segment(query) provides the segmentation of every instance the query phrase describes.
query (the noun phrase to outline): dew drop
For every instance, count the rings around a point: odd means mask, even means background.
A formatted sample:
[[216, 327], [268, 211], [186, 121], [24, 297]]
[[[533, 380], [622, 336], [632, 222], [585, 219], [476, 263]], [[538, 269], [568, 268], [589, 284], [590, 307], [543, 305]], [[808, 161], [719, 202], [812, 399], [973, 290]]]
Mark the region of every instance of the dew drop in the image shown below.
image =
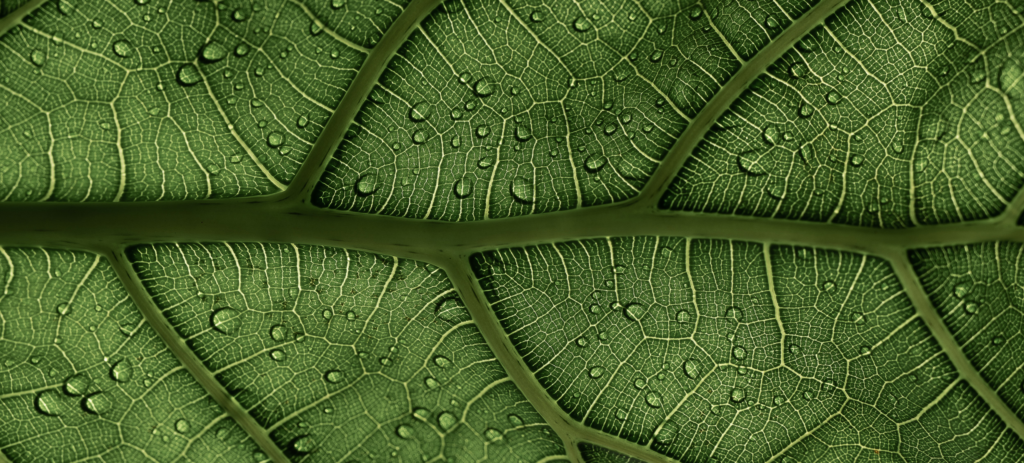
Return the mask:
[[437, 380], [432, 377], [427, 377], [424, 382], [426, 387], [429, 389], [434, 389], [439, 388], [440, 384]]
[[133, 368], [131, 363], [125, 359], [112, 365], [109, 374], [111, 378], [115, 381], [123, 383], [131, 380], [133, 373]]
[[588, 157], [584, 162], [584, 168], [586, 172], [593, 174], [601, 171], [607, 164], [607, 158], [603, 155], [599, 154], [595, 154]]
[[452, 137], [451, 142], [451, 146], [454, 148], [459, 148], [461, 145], [461, 137], [457, 134], [456, 134]]
[[514, 427], [518, 427], [523, 426], [524, 422], [523, 421], [519, 416], [514, 414], [509, 414], [507, 418], [510, 424]]
[[285, 356], [285, 352], [279, 349], [275, 349], [271, 351], [270, 351], [269, 355], [272, 360], [277, 361], [281, 361], [285, 360], [286, 354]]
[[966, 284], [962, 283], [954, 286], [954, 295], [958, 298], [962, 299], [970, 293], [970, 286]]
[[495, 91], [495, 85], [485, 78], [481, 78], [476, 81], [473, 86], [474, 93], [479, 97], [486, 97], [492, 95]]
[[659, 408], [663, 405], [660, 396], [655, 392], [651, 391], [646, 394], [645, 400], [648, 405], [653, 408]]
[[623, 308], [623, 312], [626, 317], [631, 320], [639, 322], [644, 315], [646, 311], [644, 306], [638, 303], [628, 303]]
[[297, 127], [302, 128], [306, 127], [309, 122], [309, 120], [306, 116], [302, 115], [304, 116], [299, 116], [296, 123]]
[[365, 174], [359, 177], [355, 185], [355, 193], [359, 196], [365, 197], [375, 193], [378, 187], [377, 182], [377, 175], [372, 173], [368, 174]]
[[524, 126], [518, 126], [515, 128], [514, 135], [518, 141], [523, 142], [528, 141], [532, 136], [530, 129]]
[[248, 53], [250, 49], [248, 45], [243, 43], [238, 45], [237, 45], [235, 49], [235, 54], [240, 57], [246, 56]]
[[334, 9], [339, 9], [346, 5], [347, 1], [348, 0], [331, 0], [331, 7]]
[[783, 200], [786, 196], [787, 187], [784, 179], [780, 178], [774, 178], [766, 184], [764, 190], [767, 195], [777, 200]]
[[680, 310], [676, 315], [676, 321], [680, 323], [688, 323], [690, 320], [690, 313], [684, 310]]
[[459, 298], [454, 297], [443, 300], [438, 306], [435, 311], [435, 315], [440, 319], [451, 324], [455, 324], [464, 320], [468, 316], [466, 309]]
[[429, 104], [425, 102], [415, 103], [410, 109], [409, 112], [409, 117], [411, 121], [416, 122], [420, 122], [424, 121], [428, 118], [430, 114], [431, 108]]
[[830, 280], [826, 280], [822, 285], [822, 290], [826, 292], [830, 292], [834, 290], [836, 288], [836, 284], [834, 281]]
[[762, 138], [764, 142], [771, 146], [776, 145], [780, 140], [780, 134], [776, 126], [766, 126], [762, 131]]
[[747, 353], [746, 352], [745, 348], [741, 346], [735, 346], [733, 349], [732, 353], [735, 358], [739, 360], [741, 360], [745, 359]]
[[970, 315], [973, 315], [977, 313], [979, 309], [979, 305], [978, 304], [973, 302], [970, 302], [966, 304], [965, 309], [966, 313]]
[[185, 419], [180, 419], [175, 422], [174, 428], [177, 432], [182, 434], [186, 434], [190, 429], [190, 423]]
[[286, 333], [284, 325], [275, 325], [270, 328], [270, 335], [272, 339], [277, 342], [284, 341], [286, 337]]
[[746, 395], [745, 390], [741, 388], [734, 388], [730, 394], [730, 400], [737, 403], [741, 402], [745, 399]]
[[604, 368], [599, 366], [594, 366], [596, 367], [592, 367], [589, 371], [589, 376], [592, 378], [600, 378], [604, 373]]
[[808, 118], [814, 114], [814, 109], [811, 105], [801, 102], [798, 111], [798, 116], [801, 118]]
[[490, 130], [488, 126], [484, 125], [481, 125], [476, 128], [476, 134], [479, 138], [483, 138], [487, 136], [490, 132]]
[[83, 397], [80, 404], [81, 408], [88, 413], [95, 415], [99, 415], [109, 411], [112, 405], [111, 401], [108, 396], [101, 391], [98, 391]]
[[213, 328], [223, 334], [230, 335], [234, 334], [240, 326], [239, 312], [229, 307], [225, 307], [216, 310], [211, 314], [210, 323]]
[[185, 64], [180, 67], [177, 72], [177, 80], [180, 85], [185, 86], [191, 86], [197, 84], [202, 79], [195, 65], [188, 63], [190, 64]]
[[416, 130], [412, 135], [412, 142], [417, 145], [424, 144], [427, 140], [427, 135], [426, 131], [421, 129], [422, 130]]
[[502, 439], [503, 437], [500, 431], [492, 428], [487, 428], [484, 432], [484, 437], [490, 442], [495, 442]]
[[69, 377], [64, 381], [63, 388], [64, 393], [70, 396], [80, 396], [85, 394], [88, 388], [92, 383], [88, 376], [82, 373], [78, 373]]
[[245, 10], [241, 9], [237, 9], [233, 11], [231, 16], [233, 20], [237, 22], [241, 22], [247, 19], [247, 15]]
[[219, 42], [210, 42], [203, 46], [200, 52], [200, 58], [204, 61], [210, 63], [219, 61], [223, 59], [227, 56], [228, 52], [227, 48]]
[[850, 160], [852, 166], [857, 167], [861, 166], [863, 162], [863, 157], [859, 155], [856, 155], [851, 158], [851, 162]]
[[852, 320], [854, 324], [859, 325], [863, 325], [865, 324], [867, 320], [867, 316], [865, 314], [861, 313], [853, 313], [851, 317]]
[[621, 421], [625, 421], [628, 416], [628, 413], [624, 410], [622, 409], [617, 409], [616, 412], [616, 418]]
[[701, 18], [703, 10], [698, 6], [693, 6], [689, 12], [689, 16], [691, 20], [695, 20]]
[[736, 320], [734, 321], [741, 322], [743, 319], [743, 312], [741, 308], [732, 306], [726, 308], [725, 315], [726, 318], [730, 318]]
[[485, 169], [489, 168], [493, 165], [494, 159], [493, 157], [487, 156], [489, 157], [484, 157], [479, 160], [477, 164], [478, 168]]
[[292, 440], [289, 445], [289, 449], [293, 453], [299, 455], [306, 455], [313, 451], [316, 445], [315, 439], [308, 435], [301, 435]]
[[511, 180], [509, 190], [512, 197], [515, 201], [525, 204], [531, 204], [534, 200], [534, 195], [532, 182], [531, 182], [524, 177], [516, 176]]
[[129, 42], [125, 40], [117, 40], [112, 45], [112, 49], [114, 53], [118, 56], [122, 58], [128, 57], [132, 52], [133, 48]]
[[655, 63], [660, 62], [663, 56], [663, 52], [659, 50], [656, 50], [650, 55], [649, 60], [653, 63]]
[[592, 24], [585, 16], [580, 16], [574, 20], [573, 25], [574, 29], [579, 32], [584, 32], [588, 31], [592, 28]]
[[409, 426], [403, 424], [398, 426], [395, 431], [397, 436], [403, 439], [409, 440], [414, 438], [414, 434], [413, 429]]
[[279, 132], [270, 132], [267, 136], [266, 141], [268, 146], [272, 148], [276, 148], [281, 146], [284, 141], [284, 136]]
[[868, 346], [862, 346], [860, 349], [860, 355], [869, 355], [871, 352], [871, 348]]
[[1005, 341], [1003, 337], [1001, 336], [997, 336], [993, 338], [992, 343], [994, 345], [1000, 345]]
[[321, 314], [324, 319], [326, 320], [330, 320], [333, 316], [333, 311], [330, 309], [324, 309]]
[[342, 372], [338, 370], [328, 370], [324, 375], [324, 379], [328, 382], [334, 384], [341, 382], [345, 378]]
[[767, 28], [772, 29], [779, 27], [779, 23], [778, 22], [775, 18], [771, 16], [767, 16], [765, 20], [765, 25]]
[[761, 176], [767, 174], [767, 172], [756, 156], [756, 153], [752, 152], [745, 153], [742, 153], [737, 156], [737, 164], [741, 172], [750, 176]]
[[833, 90], [826, 93], [826, 101], [832, 105], [836, 105], [840, 103], [842, 99], [842, 97], [838, 91]]
[[434, 362], [438, 367], [442, 368], [446, 368], [450, 366], [451, 365], [451, 361], [445, 357], [441, 356], [437, 356], [434, 358]]
[[74, 4], [67, 0], [60, 0], [58, 4], [58, 8], [60, 12], [64, 15], [69, 15], [73, 13], [75, 9]]
[[797, 346], [796, 344], [792, 344], [789, 348], [789, 352], [792, 354], [796, 355], [800, 353], [801, 349], [798, 344]]
[[71, 306], [67, 303], [61, 303], [57, 305], [56, 310], [57, 308], [57, 313], [61, 316], [67, 316], [71, 311]]
[[457, 418], [452, 414], [448, 412], [444, 412], [439, 415], [437, 422], [443, 431], [448, 431], [454, 427], [457, 423]]

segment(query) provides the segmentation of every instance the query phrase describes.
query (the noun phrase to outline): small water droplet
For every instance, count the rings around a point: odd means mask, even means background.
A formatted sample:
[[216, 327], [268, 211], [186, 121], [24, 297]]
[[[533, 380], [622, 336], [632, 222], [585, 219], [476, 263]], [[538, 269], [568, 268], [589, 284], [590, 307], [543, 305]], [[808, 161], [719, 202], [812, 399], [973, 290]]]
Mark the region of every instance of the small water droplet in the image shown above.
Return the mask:
[[177, 432], [182, 434], [186, 434], [190, 429], [190, 423], [185, 419], [180, 419], [175, 422], [174, 428]]
[[830, 292], [834, 290], [836, 288], [836, 284], [834, 281], [830, 280], [826, 280], [822, 285], [822, 290], [826, 292]]
[[481, 125], [476, 128], [476, 134], [479, 138], [483, 138], [487, 136], [490, 132], [489, 126], [485, 125]]
[[801, 348], [797, 345], [795, 344], [791, 344], [789, 348], [789, 352], [792, 354], [798, 354], [801, 352]]
[[858, 167], [862, 165], [864, 158], [860, 155], [856, 155], [851, 158], [851, 165], [855, 167]]
[[277, 361], [284, 361], [286, 356], [284, 351], [279, 349], [275, 349], [270, 351], [269, 355], [272, 360]]
[[588, 157], [584, 162], [584, 168], [586, 172], [593, 174], [601, 171], [607, 164], [607, 158], [603, 155], [599, 154], [595, 154]]
[[365, 174], [359, 177], [355, 185], [355, 193], [359, 196], [368, 196], [376, 192], [378, 187], [377, 182], [377, 175], [372, 173], [368, 174]]
[[646, 312], [646, 307], [638, 303], [628, 303], [623, 308], [623, 312], [626, 317], [631, 320], [639, 322]]
[[229, 307], [225, 307], [216, 310], [211, 314], [210, 323], [213, 328], [223, 334], [230, 335], [234, 334], [240, 326], [239, 312]]
[[514, 427], [518, 427], [523, 426], [524, 423], [522, 419], [518, 416], [514, 414], [509, 414], [507, 418], [510, 424]]
[[748, 152], [746, 153], [742, 153], [737, 156], [737, 164], [741, 172], [742, 172], [750, 176], [761, 176], [767, 174], [767, 172], [758, 158], [757, 153], [753, 152]]
[[957, 284], [954, 288], [954, 294], [957, 298], [962, 299], [970, 293], [971, 288], [968, 284], [963, 283]]
[[67, 0], [60, 0], [58, 3], [58, 8], [60, 12], [64, 15], [69, 15], [73, 13], [75, 9], [75, 7], [73, 3]]
[[580, 347], [585, 347], [589, 344], [586, 338], [581, 336], [581, 337], [576, 340], [576, 344]]
[[531, 204], [534, 200], [533, 184], [523, 176], [515, 176], [510, 183], [509, 191], [515, 201], [525, 204]]
[[448, 431], [454, 427], [457, 424], [458, 420], [454, 415], [448, 412], [444, 412], [439, 415], [437, 422], [443, 431]]
[[235, 54], [240, 57], [247, 55], [250, 49], [248, 45], [243, 43], [238, 45], [237, 45], [235, 49]]
[[122, 360], [113, 364], [109, 374], [112, 380], [123, 383], [131, 380], [133, 373], [132, 363], [126, 360]]
[[429, 104], [425, 102], [415, 103], [410, 109], [409, 112], [409, 117], [411, 121], [416, 122], [420, 122], [424, 121], [429, 117], [431, 112], [431, 108]]
[[970, 302], [965, 305], [965, 310], [967, 314], [973, 315], [977, 313], [979, 309], [979, 305], [974, 302]]
[[744, 401], [746, 394], [744, 389], [740, 388], [734, 388], [730, 394], [730, 401], [738, 403]]
[[328, 370], [324, 375], [324, 379], [328, 382], [334, 384], [341, 382], [345, 378], [342, 372], [338, 370]]
[[445, 357], [441, 356], [437, 356], [434, 358], [434, 362], [438, 367], [442, 368], [446, 368], [450, 366], [451, 365], [451, 361]]
[[860, 355], [869, 355], [871, 352], [871, 348], [868, 346], [862, 346], [860, 349]]
[[995, 336], [992, 341], [993, 345], [1000, 345], [1004, 342], [1004, 338], [1001, 336]]
[[275, 325], [270, 328], [270, 335], [272, 339], [277, 342], [280, 342], [285, 340], [287, 334], [284, 325]]
[[684, 310], [680, 310], [676, 315], [676, 321], [682, 323], [688, 323], [690, 320], [690, 313]]
[[628, 413], [624, 410], [622, 409], [617, 409], [616, 412], [616, 418], [621, 421], [625, 421], [628, 416]]
[[837, 105], [841, 102], [842, 98], [841, 94], [838, 91], [832, 90], [826, 94], [826, 100], [829, 104], [833, 105]]
[[574, 29], [579, 32], [584, 32], [588, 31], [593, 27], [591, 22], [584, 16], [580, 16], [574, 20], [573, 25]]
[[525, 126], [518, 126], [515, 128], [514, 135], [518, 141], [523, 142], [527, 141], [533, 136], [529, 128]]
[[57, 308], [57, 313], [61, 316], [68, 316], [71, 311], [71, 306], [67, 303], [61, 303], [57, 305], [56, 310]]
[[397, 436], [403, 439], [414, 439], [414, 434], [413, 429], [409, 426], [403, 424], [398, 426], [395, 431]]
[[267, 136], [266, 140], [269, 147], [274, 148], [280, 147], [284, 142], [284, 136], [279, 132], [270, 132]]
[[293, 439], [288, 446], [292, 453], [299, 455], [307, 455], [315, 449], [316, 443], [312, 437], [308, 435], [302, 435]]
[[191, 86], [196, 84], [202, 80], [198, 70], [194, 64], [188, 63], [190, 64], [185, 64], [180, 67], [177, 72], [177, 80], [180, 85], [185, 86]]
[[689, 12], [689, 16], [691, 20], [695, 20], [701, 18], [703, 11], [699, 6], [693, 6]]
[[110, 410], [112, 403], [109, 397], [101, 391], [98, 391], [83, 397], [80, 404], [81, 408], [88, 413], [95, 415], [100, 415]]
[[604, 368], [599, 366], [594, 366], [596, 367], [592, 367], [589, 371], [589, 376], [592, 378], [600, 378], [604, 373]]
[[485, 169], [489, 168], [493, 165], [494, 159], [493, 157], [488, 156], [480, 159], [477, 163], [478, 168]]
[[743, 311], [740, 307], [731, 306], [726, 308], [725, 315], [726, 318], [734, 319], [735, 321], [740, 322], [743, 320]]
[[125, 40], [117, 40], [112, 45], [112, 49], [115, 54], [119, 57], [124, 58], [129, 56], [132, 52], [133, 48], [129, 42]]
[[488, 78], [481, 78], [476, 81], [473, 86], [474, 93], [479, 97], [486, 97], [492, 95], [495, 91], [495, 85], [490, 82]]
[[790, 65], [789, 70], [789, 75], [793, 78], [797, 78], [797, 79], [806, 77], [808, 74], [808, 69], [807, 65], [802, 62], [798, 62]]
[[412, 142], [417, 145], [423, 144], [427, 141], [428, 137], [426, 131], [421, 129], [422, 130], [417, 130], [413, 132], [412, 137]]
[[427, 377], [424, 382], [425, 382], [426, 387], [429, 389], [435, 389], [440, 386], [440, 384], [437, 380], [432, 377]]
[[741, 360], [745, 359], [747, 353], [746, 352], [745, 348], [741, 346], [735, 346], [732, 351], [733, 355], [736, 359]]
[[663, 405], [659, 394], [653, 391], [646, 393], [645, 400], [648, 405], [653, 408], [659, 408]]
[[63, 386], [64, 393], [70, 396], [80, 396], [85, 394], [92, 383], [89, 377], [82, 373], [81, 373], [70, 376], [65, 380]]
[[223, 59], [227, 56], [228, 52], [227, 48], [219, 42], [210, 42], [203, 46], [200, 52], [200, 58], [204, 61], [210, 63], [219, 61]]

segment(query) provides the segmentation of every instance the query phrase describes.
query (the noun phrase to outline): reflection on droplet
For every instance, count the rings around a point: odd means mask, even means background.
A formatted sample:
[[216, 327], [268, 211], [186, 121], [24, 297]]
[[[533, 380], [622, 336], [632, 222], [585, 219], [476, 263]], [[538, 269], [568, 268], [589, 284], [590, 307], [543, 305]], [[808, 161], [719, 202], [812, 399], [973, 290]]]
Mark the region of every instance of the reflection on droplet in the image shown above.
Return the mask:
[[957, 284], [954, 288], [954, 294], [957, 298], [962, 299], [967, 296], [970, 292], [971, 288], [968, 284], [963, 283]]
[[212, 327], [223, 334], [230, 335], [234, 334], [240, 326], [239, 312], [229, 307], [225, 307], [216, 310], [211, 314], [210, 321]]
[[492, 166], [494, 162], [494, 158], [489, 156], [480, 159], [477, 163], [478, 168], [485, 169], [486, 169]]
[[338, 370], [330, 370], [325, 373], [324, 377], [327, 382], [332, 383], [338, 383], [340, 382], [345, 378], [342, 372]]
[[527, 141], [533, 136], [529, 128], [524, 126], [518, 126], [515, 128], [514, 135], [518, 141], [523, 142]]
[[801, 102], [799, 106], [798, 113], [799, 118], [807, 118], [813, 115], [815, 109], [811, 105], [803, 102]]

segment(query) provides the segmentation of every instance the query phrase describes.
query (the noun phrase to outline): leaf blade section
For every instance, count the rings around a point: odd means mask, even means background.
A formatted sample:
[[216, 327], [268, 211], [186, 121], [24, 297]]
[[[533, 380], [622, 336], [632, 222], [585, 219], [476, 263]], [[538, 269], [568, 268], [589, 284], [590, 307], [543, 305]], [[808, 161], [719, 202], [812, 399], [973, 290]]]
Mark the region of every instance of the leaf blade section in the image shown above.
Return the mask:
[[258, 4], [209, 3], [160, 5], [143, 1], [120, 6], [91, 2], [47, 2], [1, 38], [0, 61], [7, 71], [0, 97], [4, 110], [5, 173], [0, 182], [4, 201], [111, 201], [193, 200], [270, 194], [281, 190], [292, 178], [366, 56], [366, 52], [400, 11], [401, 5], [376, 6], [354, 1], [339, 9], [280, 0]]
[[443, 271], [427, 264], [380, 255], [321, 247], [268, 244], [218, 244], [141, 245], [129, 253], [142, 281], [170, 322], [207, 366], [244, 407], [293, 458], [321, 461], [430, 458], [463, 455], [493, 460], [555, 458], [565, 448], [512, 383], [490, 351]]
[[[1014, 456], [1024, 446], [961, 379], [904, 294], [890, 266], [885, 261], [860, 254], [739, 242], [640, 237], [578, 241], [487, 252], [473, 256], [474, 268], [497, 315], [523, 360], [562, 409], [585, 425], [624, 438], [679, 460], [772, 461], [839, 460], [882, 454], [914, 461], [922, 455]], [[944, 432], [928, 435], [924, 431], [962, 408], [963, 419]]]
[[0, 450], [10, 461], [73, 460], [95, 458], [129, 461], [182, 461], [249, 460], [258, 448], [232, 419], [212, 402], [205, 401], [205, 393], [142, 318], [107, 261], [92, 253], [32, 248], [2, 248], [0, 262], [4, 292], [0, 300], [2, 318], [0, 379]]
[[1016, 78], [1003, 79], [1004, 69], [1016, 77], [1019, 57], [1007, 50], [1021, 48], [1021, 13], [1003, 4], [965, 4], [936, 6], [908, 1], [852, 1], [780, 59], [743, 94], [698, 145], [659, 204], [667, 209], [841, 223], [862, 226], [896, 228], [982, 219], [999, 215], [1022, 185], [1018, 153], [1024, 144], [1024, 135], [1016, 122], [1021, 109]]
[[[779, 30], [770, 29], [762, 39], [733, 30], [721, 32], [712, 17], [720, 19], [717, 1], [712, 14], [704, 5], [681, 2], [645, 2], [612, 6], [594, 2], [576, 3], [449, 1], [432, 13], [393, 59], [329, 166], [313, 197], [316, 205], [345, 210], [448, 221], [466, 221], [517, 216], [619, 202], [634, 197], [685, 126], [741, 64], [729, 40], [746, 43], [743, 50], [759, 48]], [[722, 8], [774, 11], [772, 2], [730, 3]], [[805, 7], [786, 4], [795, 11]]]

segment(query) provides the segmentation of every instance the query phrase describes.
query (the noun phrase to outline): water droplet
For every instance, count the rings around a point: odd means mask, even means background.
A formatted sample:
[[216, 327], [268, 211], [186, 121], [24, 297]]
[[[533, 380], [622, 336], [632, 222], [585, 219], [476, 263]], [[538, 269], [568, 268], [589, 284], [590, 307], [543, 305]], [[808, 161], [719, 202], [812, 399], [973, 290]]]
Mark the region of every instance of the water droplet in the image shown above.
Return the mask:
[[80, 396], [85, 394], [88, 388], [92, 383], [89, 377], [83, 373], [79, 373], [69, 377], [64, 381], [63, 388], [64, 393], [70, 396]]
[[112, 365], [109, 375], [115, 381], [123, 383], [131, 380], [133, 373], [132, 363], [126, 360], [122, 360]]
[[365, 174], [359, 177], [355, 185], [355, 193], [359, 196], [368, 196], [376, 192], [378, 187], [377, 182], [377, 175], [372, 173], [368, 174]]
[[481, 125], [476, 128], [476, 135], [481, 138], [486, 137], [490, 132], [490, 130], [488, 126], [484, 125]]
[[69, 15], [74, 12], [75, 6], [70, 1], [66, 0], [60, 0], [58, 4], [58, 8], [60, 12], [64, 15]]
[[954, 288], [954, 295], [958, 298], [962, 299], [970, 293], [971, 288], [968, 284], [963, 283], [957, 284]]
[[456, 134], [452, 137], [451, 141], [451, 145], [453, 148], [457, 148], [461, 146], [461, 137], [457, 134]]
[[926, 168], [928, 163], [927, 159], [918, 159], [914, 161], [914, 165], [915, 171], [919, 173], [924, 172]]
[[455, 324], [468, 318], [467, 310], [457, 297], [453, 297], [442, 300], [435, 310], [435, 315], [440, 319], [451, 324]]
[[1022, 77], [1024, 74], [1024, 70], [1019, 66], [1015, 60], [1011, 60], [1002, 66], [1000, 74], [1000, 88], [1011, 98], [1024, 96], [1024, 83]]
[[741, 388], [734, 388], [730, 394], [730, 400], [737, 403], [741, 402], [746, 398], [745, 390]]
[[297, 120], [296, 124], [298, 128], [303, 128], [307, 126], [309, 122], [309, 119], [305, 116], [300, 116]]
[[486, 97], [492, 95], [495, 91], [495, 85], [490, 82], [487, 78], [481, 78], [476, 81], [473, 86], [474, 93], [479, 97]]
[[1000, 345], [1004, 342], [1004, 338], [1001, 336], [995, 336], [992, 341], [993, 345]]
[[626, 317], [631, 320], [639, 322], [646, 312], [646, 307], [638, 303], [628, 303], [623, 308], [623, 312]]
[[88, 413], [95, 415], [100, 415], [110, 410], [112, 403], [108, 396], [101, 391], [98, 391], [83, 397], [80, 404], [81, 408]]
[[413, 429], [409, 426], [403, 424], [398, 426], [395, 431], [397, 436], [403, 439], [414, 439], [414, 434]]
[[527, 141], [533, 136], [529, 128], [524, 126], [518, 126], [515, 128], [514, 135], [518, 141], [523, 142]]
[[285, 352], [279, 349], [275, 349], [270, 351], [269, 355], [272, 360], [277, 361], [281, 361], [285, 360], [285, 356], [286, 358]]
[[684, 310], [680, 310], [676, 315], [676, 321], [682, 323], [688, 323], [690, 320], [690, 313]]
[[755, 152], [745, 152], [747, 153], [742, 153], [737, 156], [737, 164], [741, 172], [751, 176], [761, 176], [767, 174], [767, 172], [764, 167], [760, 162]]
[[822, 285], [822, 290], [826, 292], [830, 292], [834, 290], [836, 288], [836, 284], [834, 281], [830, 280], [826, 280]]
[[230, 335], [234, 334], [240, 326], [239, 312], [229, 307], [226, 307], [215, 310], [211, 315], [210, 322], [212, 327], [223, 334]]
[[793, 78], [805, 78], [808, 74], [808, 69], [807, 65], [802, 62], [798, 62], [790, 65], [789, 70], [789, 75]]
[[182, 434], [186, 434], [190, 429], [190, 423], [185, 419], [180, 419], [175, 422], [174, 428], [177, 432]]
[[444, 412], [439, 415], [437, 422], [443, 431], [448, 431], [454, 427], [457, 424], [458, 420], [454, 415], [448, 412]]
[[67, 303], [59, 303], [56, 308], [57, 312], [60, 316], [64, 316], [68, 315], [71, 311], [71, 306]]
[[426, 387], [429, 389], [435, 389], [440, 386], [440, 384], [437, 380], [432, 377], [427, 377], [424, 382], [425, 382]]
[[334, 9], [339, 9], [346, 5], [347, 1], [348, 0], [331, 0], [331, 7]]
[[196, 84], [202, 80], [198, 70], [194, 64], [188, 63], [190, 64], [185, 64], [180, 67], [177, 72], [177, 80], [180, 85], [185, 86], [191, 86]]
[[533, 183], [521, 176], [516, 176], [510, 183], [509, 191], [515, 201], [526, 204], [531, 204], [534, 200]]
[[219, 61], [223, 59], [227, 56], [228, 52], [227, 48], [219, 42], [210, 42], [203, 46], [200, 52], [200, 58], [204, 61], [210, 63]]
[[118, 56], [122, 58], [128, 57], [132, 52], [133, 48], [129, 42], [125, 40], [117, 40], [112, 45], [112, 49], [114, 53]]
[[588, 157], [584, 162], [584, 168], [586, 172], [593, 174], [601, 171], [607, 164], [607, 158], [603, 155], [599, 154], [595, 154]]
[[427, 134], [425, 130], [416, 130], [412, 135], [412, 142], [417, 145], [424, 144], [427, 140]]
[[576, 340], [576, 344], [580, 347], [586, 347], [588, 344], [586, 337], [581, 337]]
[[463, 176], [454, 183], [453, 188], [453, 193], [455, 197], [459, 199], [463, 199], [468, 197], [472, 194], [473, 188], [473, 183], [472, 179], [467, 176]]
[[493, 157], [487, 156], [489, 157], [484, 157], [479, 160], [477, 164], [478, 168], [485, 169], [486, 169], [492, 166], [494, 161]]
[[780, 140], [780, 134], [776, 126], [768, 126], [763, 129], [762, 134], [762, 138], [767, 145], [773, 146], [777, 144]]
[[725, 317], [733, 319], [738, 322], [743, 321], [743, 312], [741, 308], [732, 306], [726, 308]]
[[798, 113], [799, 118], [807, 118], [813, 115], [815, 109], [811, 105], [801, 102], [799, 106]]
[[235, 54], [240, 57], [247, 55], [250, 49], [248, 45], [243, 43], [238, 45], [237, 45], [235, 49]]
[[863, 157], [860, 155], [856, 155], [851, 158], [851, 165], [855, 167], [858, 167], [862, 165], [863, 161]]
[[778, 22], [775, 18], [771, 16], [767, 16], [765, 20], [765, 25], [767, 28], [772, 29], [779, 27], [779, 23]]
[[594, 366], [596, 367], [592, 367], [589, 371], [589, 376], [592, 378], [600, 378], [604, 373], [604, 368], [599, 366]]
[[660, 396], [656, 392], [652, 391], [646, 394], [645, 400], [648, 405], [653, 408], [659, 408], [663, 405]]
[[832, 105], [836, 105], [840, 103], [842, 99], [842, 97], [838, 91], [833, 90], [826, 93], [826, 101]]
[[745, 359], [747, 353], [746, 352], [745, 348], [741, 346], [735, 346], [732, 351], [733, 355], [736, 359], [741, 360]]
[[446, 368], [451, 365], [451, 361], [445, 357], [441, 356], [437, 356], [434, 358], [434, 362], [438, 367], [442, 368]]
[[965, 310], [967, 314], [973, 315], [977, 313], [979, 309], [979, 305], [978, 304], [973, 302], [968, 302], [965, 307]]
[[270, 132], [267, 136], [266, 140], [269, 147], [274, 148], [280, 147], [284, 141], [284, 136], [279, 132]]
[[617, 409], [616, 412], [616, 418], [621, 421], [625, 421], [628, 416], [628, 413], [624, 410], [622, 409]]
[[860, 349], [860, 355], [869, 355], [871, 352], [871, 348], [868, 346], [862, 346]]
[[585, 16], [581, 16], [576, 18], [573, 24], [574, 29], [579, 32], [584, 32], [588, 31], [592, 28], [592, 24]]
[[695, 20], [701, 18], [703, 10], [698, 6], [693, 6], [689, 12], [689, 16], [691, 20]]
[[415, 103], [410, 109], [409, 112], [409, 117], [411, 121], [416, 122], [420, 122], [424, 121], [430, 116], [431, 108], [429, 104], [425, 102]]
[[275, 325], [270, 328], [270, 335], [272, 339], [277, 342], [284, 341], [286, 337], [286, 333], [284, 325]]
[[245, 10], [241, 9], [236, 9], [232, 12], [231, 16], [233, 20], [237, 22], [241, 22], [247, 19], [247, 14]]
[[324, 319], [326, 320], [330, 320], [333, 316], [333, 310], [329, 309], [324, 309], [321, 314]]
[[312, 21], [309, 26], [310, 34], [315, 36], [319, 34], [323, 29], [321, 25], [314, 21]]
[[315, 439], [308, 435], [301, 435], [292, 440], [289, 445], [289, 449], [294, 453], [300, 455], [306, 455], [313, 451], [316, 445]]
[[328, 370], [324, 375], [324, 379], [328, 382], [334, 384], [341, 382], [345, 378], [342, 372], [338, 370]]
[[653, 63], [655, 63], [660, 62], [663, 56], [663, 52], [659, 50], [656, 50], [650, 55], [649, 60]]

